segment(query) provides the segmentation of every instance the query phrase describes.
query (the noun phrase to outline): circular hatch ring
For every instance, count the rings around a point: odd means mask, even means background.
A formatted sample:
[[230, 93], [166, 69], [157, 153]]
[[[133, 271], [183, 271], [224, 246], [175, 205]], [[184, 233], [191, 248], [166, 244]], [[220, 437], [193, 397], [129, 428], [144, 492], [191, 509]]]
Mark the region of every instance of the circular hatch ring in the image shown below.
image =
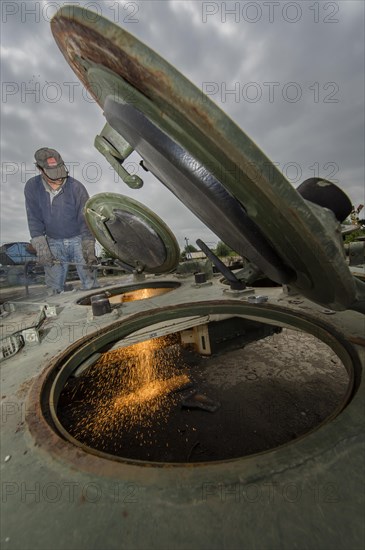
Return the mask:
[[[241, 316], [304, 331], [315, 336], [331, 347], [344, 364], [349, 376], [349, 383], [343, 400], [326, 420], [307, 433], [295, 440], [270, 450], [250, 456], [220, 461], [226, 463], [243, 460], [248, 461], [255, 457], [279, 452], [285, 446], [284, 456], [286, 460], [295, 455], [296, 444], [300, 443], [302, 452], [321, 452], [323, 445], [333, 444], [341, 435], [338, 428], [342, 431], [351, 416], [345, 413], [351, 405], [350, 401], [358, 387], [360, 382], [360, 367], [356, 352], [344, 339], [329, 326], [307, 315], [290, 312], [283, 308], [264, 305], [254, 306], [230, 301], [222, 302], [213, 301], [179, 305], [136, 314], [126, 320], [117, 322], [99, 331], [97, 336], [91, 335], [72, 345], [56, 362], [48, 373], [47, 390], [42, 399], [47, 401], [43, 409], [43, 414], [50, 414], [56, 431], [65, 439], [84, 451], [100, 458], [106, 458], [119, 463], [158, 466], [164, 465], [183, 466], [182, 462], [164, 463], [145, 462], [107, 454], [86, 446], [72, 437], [59, 422], [57, 414], [57, 406], [62, 389], [72, 372], [96, 350], [141, 329], [158, 322], [194, 315], [221, 313]], [[203, 462], [195, 465], [202, 466], [208, 464]], [[339, 419], [338, 427], [334, 426]], [[348, 420], [343, 421], [344, 415]], [[36, 433], [39, 429], [34, 426]]]

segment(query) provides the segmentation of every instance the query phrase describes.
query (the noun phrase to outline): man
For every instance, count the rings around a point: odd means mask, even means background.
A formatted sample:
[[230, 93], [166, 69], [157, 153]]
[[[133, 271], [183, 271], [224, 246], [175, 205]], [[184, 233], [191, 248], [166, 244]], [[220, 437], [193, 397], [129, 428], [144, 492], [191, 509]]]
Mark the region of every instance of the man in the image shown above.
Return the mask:
[[35, 155], [36, 165], [41, 174], [28, 180], [25, 186], [25, 203], [32, 246], [36, 249], [38, 263], [44, 266], [46, 285], [51, 288], [53, 294], [64, 292], [69, 262], [78, 264], [76, 268], [84, 290], [98, 287], [96, 279], [96, 270], [90, 267], [98, 262], [95, 253], [95, 240], [88, 228], [83, 213], [84, 206], [89, 197], [86, 188], [77, 180], [69, 176], [64, 163], [60, 155], [56, 150], [44, 147], [36, 151]]

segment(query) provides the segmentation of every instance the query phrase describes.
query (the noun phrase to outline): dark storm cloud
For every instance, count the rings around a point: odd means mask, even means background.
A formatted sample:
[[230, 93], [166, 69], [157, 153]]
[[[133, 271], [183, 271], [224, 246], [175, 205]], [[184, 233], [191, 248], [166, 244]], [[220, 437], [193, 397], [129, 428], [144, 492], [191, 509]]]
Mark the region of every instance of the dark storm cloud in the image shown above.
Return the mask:
[[[145, 1], [141, 2], [81, 2], [129, 31], [171, 63], [200, 89], [207, 89], [211, 97], [257, 144], [278, 165], [295, 187], [306, 178], [316, 174], [338, 180], [355, 204], [364, 201], [363, 147], [364, 7], [362, 2], [281, 2], [279, 6], [260, 2], [190, 2]], [[2, 158], [2, 241], [29, 239], [23, 200], [23, 185], [34, 169], [33, 153], [39, 147], [48, 145], [59, 149], [67, 163], [71, 165], [73, 175], [83, 181], [91, 195], [104, 191], [119, 192], [135, 198], [156, 212], [172, 228], [182, 246], [186, 237], [193, 243], [198, 237], [217, 242], [217, 238], [208, 230], [158, 182], [150, 174], [140, 173], [138, 155], [131, 156], [130, 164], [146, 182], [141, 191], [131, 190], [116, 177], [105, 160], [93, 146], [94, 137], [102, 128], [105, 122], [100, 109], [85, 92], [55, 44], [48, 20], [65, 2], [2, 2], [2, 121], [1, 136]]]

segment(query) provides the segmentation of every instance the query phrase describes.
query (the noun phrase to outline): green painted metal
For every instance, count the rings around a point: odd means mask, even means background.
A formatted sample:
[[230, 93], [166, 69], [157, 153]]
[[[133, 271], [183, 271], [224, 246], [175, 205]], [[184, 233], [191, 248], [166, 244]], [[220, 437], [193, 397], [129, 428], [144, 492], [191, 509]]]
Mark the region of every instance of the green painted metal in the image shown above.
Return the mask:
[[[116, 258], [136, 269], [141, 268], [148, 273], [166, 273], [172, 271], [177, 267], [180, 256], [180, 250], [177, 242], [173, 234], [168, 227], [157, 215], [142, 204], [132, 198], [114, 193], [101, 193], [91, 197], [87, 202], [84, 209], [87, 223], [99, 242], [108, 252], [111, 256]], [[114, 210], [117, 210], [132, 214], [138, 220], [149, 228], [149, 230], [161, 240], [165, 249], [166, 257], [162, 264], [152, 268], [140, 264], [137, 250], [136, 257], [132, 264], [130, 258], [123, 257], [123, 243], [115, 242], [108, 229], [105, 222], [112, 220], [115, 217]], [[148, 249], [148, 243], [145, 243], [146, 249]]]
[[106, 159], [124, 182], [130, 187], [134, 189], [141, 188], [143, 184], [143, 180], [138, 176], [134, 174], [129, 174], [122, 165], [124, 161], [133, 151], [133, 149], [109, 124], [105, 124], [101, 134], [96, 136], [94, 143], [96, 148]]
[[[2, 545], [10, 550], [123, 549], [175, 550], [205, 548], [216, 550], [232, 548], [259, 548], [264, 550], [302, 548], [364, 548], [363, 506], [364, 440], [363, 434], [365, 385], [363, 371], [365, 365], [364, 316], [354, 311], [329, 312], [306, 298], [295, 299], [278, 288], [264, 288], [270, 302], [260, 305], [249, 305], [239, 299], [225, 300], [221, 284], [214, 278], [211, 286], [193, 290], [191, 276], [172, 292], [154, 299], [127, 303], [112, 318], [105, 316], [92, 320], [88, 314], [90, 308], [76, 305], [77, 295], [63, 294], [52, 299], [58, 310], [58, 317], [49, 319], [40, 346], [29, 346], [1, 364], [2, 388]], [[86, 452], [57, 434], [43, 403], [58, 372], [60, 385], [70, 372], [113, 339], [118, 340], [133, 331], [159, 321], [169, 322], [180, 315], [205, 314], [210, 311], [237, 314], [310, 332], [330, 345], [340, 357], [353, 377], [349, 387], [347, 406], [331, 421], [306, 436], [281, 447], [256, 455], [220, 463], [156, 467], [113, 460]], [[112, 70], [111, 80], [122, 77], [124, 86], [139, 81], [139, 108], [151, 106], [151, 115], [161, 127], [165, 123], [172, 135], [193, 148], [192, 152], [208, 160], [217, 152], [216, 170], [223, 159], [240, 168], [237, 181], [224, 171], [229, 185], [247, 197], [251, 214], [272, 236], [281, 252], [315, 287], [311, 295], [318, 299], [323, 285], [333, 285], [334, 305], [341, 307], [363, 291], [358, 279], [359, 288], [342, 296], [342, 288], [348, 284], [347, 271], [342, 286], [337, 282], [344, 264], [337, 265], [338, 255], [331, 256], [334, 227], [323, 230], [326, 218], [319, 219], [274, 170], [275, 181], [270, 188], [270, 160], [263, 179], [255, 176], [260, 170], [260, 164], [249, 166], [249, 160], [257, 156], [259, 163], [264, 157], [230, 120], [208, 101], [208, 107], [198, 103], [198, 94], [176, 71], [122, 30], [95, 15], [73, 6], [61, 10], [52, 24], [65, 53], [82, 81], [90, 88], [86, 73], [93, 64], [76, 56], [81, 52], [101, 66], [101, 74]], [[295, 245], [304, 258], [300, 263], [293, 251]], [[322, 236], [312, 234], [315, 229], [323, 231]], [[54, 385], [54, 401], [60, 387]], [[294, 227], [296, 206], [298, 226]], [[326, 277], [320, 284], [317, 278]]]
[[347, 309], [360, 297], [345, 261], [341, 245], [334, 235], [335, 228], [318, 217], [313, 210], [255, 144], [225, 113], [173, 67], [153, 51], [127, 32], [108, 20], [74, 6], [65, 6], [58, 11], [51, 23], [55, 39], [67, 61], [83, 83], [91, 92], [102, 108], [107, 94], [112, 94], [121, 101], [131, 102], [162, 130], [175, 140], [217, 177], [222, 183], [246, 208], [248, 213], [287, 264], [296, 271], [296, 280], [290, 284], [308, 298], [336, 309]]
[[[253, 548], [290, 550], [299, 544], [304, 548], [363, 548], [363, 502], [362, 498], [363, 462], [364, 377], [360, 375], [365, 365], [364, 342], [360, 322], [364, 318], [359, 313], [347, 311], [328, 315], [322, 308], [303, 298], [299, 304], [279, 288], [267, 288], [268, 303], [260, 305], [251, 305], [239, 299], [225, 300], [220, 283], [215, 277], [211, 286], [193, 290], [191, 276], [172, 292], [147, 300], [125, 303], [117, 313], [90, 319], [90, 307], [77, 306], [77, 294], [67, 293], [53, 298], [59, 316], [48, 319], [41, 345], [29, 346], [1, 364], [3, 409], [2, 438], [2, 545], [10, 550], [56, 550], [75, 549], [86, 550], [155, 549], [174, 550], [204, 548]], [[331, 421], [306, 436], [276, 449], [235, 460], [197, 465], [154, 466], [113, 460], [86, 451], [57, 434], [44, 405], [55, 377], [60, 373], [59, 381], [91, 355], [99, 352], [103, 344], [158, 321], [172, 322], [174, 317], [199, 313], [228, 312], [275, 324], [280, 323], [310, 332], [330, 345], [343, 361], [354, 378], [353, 392], [346, 407]], [[126, 276], [125, 291], [131, 289]], [[149, 276], [148, 282], [155, 283], [155, 276]]]

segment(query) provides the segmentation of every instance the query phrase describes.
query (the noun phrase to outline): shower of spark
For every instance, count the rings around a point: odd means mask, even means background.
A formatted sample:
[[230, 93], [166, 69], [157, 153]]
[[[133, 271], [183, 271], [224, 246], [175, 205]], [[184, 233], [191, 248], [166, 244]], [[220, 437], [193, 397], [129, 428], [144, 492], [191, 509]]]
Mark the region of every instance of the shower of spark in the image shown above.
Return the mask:
[[177, 402], [177, 395], [172, 393], [189, 382], [188, 376], [182, 372], [181, 348], [176, 334], [146, 341], [106, 353], [78, 380], [77, 385], [71, 392], [71, 382], [66, 383], [65, 390], [70, 392], [68, 409], [72, 415], [72, 435], [81, 441], [87, 441], [101, 449], [114, 444], [115, 434], [126, 433], [133, 430], [141, 440], [141, 444], [147, 444], [143, 441], [144, 435], [135, 428], [151, 429], [150, 436], [147, 443], [152, 444], [152, 435], [153, 427], [166, 421], [170, 410]]
[[162, 288], [143, 288], [128, 292], [126, 292], [113, 296], [109, 297], [109, 300], [112, 304], [124, 302], [128, 302], [147, 299], [162, 295], [174, 289], [172, 288], [160, 287]]
[[159, 397], [160, 396], [168, 393], [176, 389], [189, 382], [188, 376], [184, 375], [175, 376], [167, 380], [155, 380], [143, 386], [138, 390], [122, 396], [116, 399], [114, 405], [117, 407], [122, 409], [127, 408], [132, 411], [137, 407]]

